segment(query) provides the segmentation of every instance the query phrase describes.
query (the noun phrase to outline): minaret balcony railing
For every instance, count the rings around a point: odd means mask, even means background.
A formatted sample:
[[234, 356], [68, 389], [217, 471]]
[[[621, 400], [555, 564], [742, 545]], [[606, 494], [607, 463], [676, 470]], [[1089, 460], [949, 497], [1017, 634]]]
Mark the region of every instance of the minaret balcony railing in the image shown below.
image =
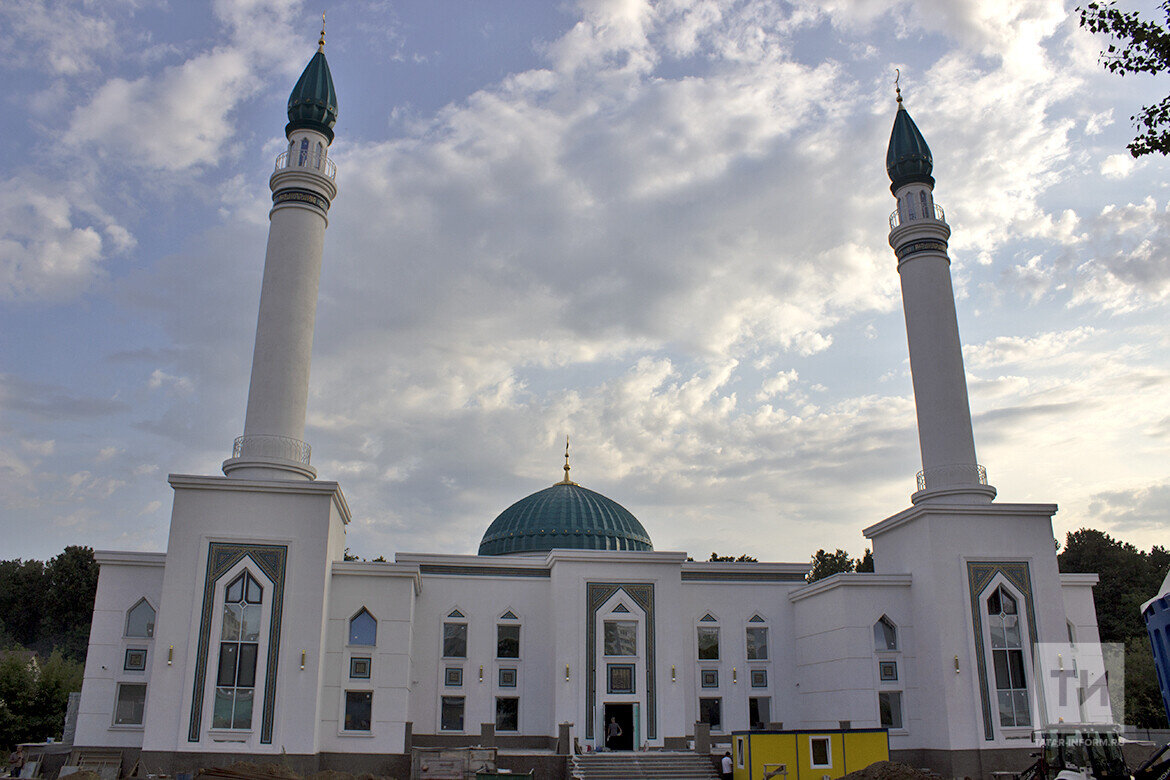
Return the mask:
[[236, 438], [234, 442], [232, 458], [250, 457], [266, 457], [309, 465], [310, 461], [311, 448], [308, 443], [291, 437], [276, 435], [244, 435]]
[[918, 492], [929, 489], [968, 484], [988, 485], [985, 466], [977, 464], [960, 464], [948, 466], [935, 467], [928, 470], [920, 471], [916, 474]]
[[[891, 214], [889, 218], [889, 224], [891, 231], [902, 224], [927, 218], [925, 215], [919, 216], [912, 212], [910, 216], [904, 221], [901, 218], [900, 212], [896, 209]], [[945, 213], [942, 207], [937, 204], [933, 204], [934, 220], [945, 222]]]
[[315, 171], [331, 179], [336, 179], [336, 165], [327, 155], [305, 150], [306, 151], [281, 152], [276, 159], [274, 173], [284, 170], [305, 169]]

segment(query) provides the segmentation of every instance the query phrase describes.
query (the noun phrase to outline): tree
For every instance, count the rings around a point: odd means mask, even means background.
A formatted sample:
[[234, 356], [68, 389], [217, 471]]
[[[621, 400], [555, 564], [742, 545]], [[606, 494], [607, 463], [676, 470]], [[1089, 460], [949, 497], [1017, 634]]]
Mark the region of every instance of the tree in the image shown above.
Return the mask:
[[11, 745], [20, 742], [42, 741], [49, 737], [61, 739], [70, 692], [80, 690], [83, 674], [82, 663], [66, 658], [56, 650], [42, 664], [34, 653], [26, 651], [11, 651], [0, 656], [0, 745]]
[[57, 648], [68, 658], [84, 662], [87, 649], [99, 568], [94, 559], [92, 547], [68, 546], [65, 550], [45, 565], [45, 590], [43, 602], [43, 615], [39, 641], [34, 647], [44, 653]]
[[871, 549], [867, 548], [862, 557], [856, 560], [855, 571], [861, 573], [870, 573], [874, 572], [874, 560]]
[[714, 552], [712, 552], [708, 562], [757, 562], [757, 558], [744, 554], [737, 557], [731, 555], [725, 556], [721, 556]]
[[[1167, 18], [1166, 26], [1142, 18], [1138, 12], [1124, 12], [1117, 9], [1114, 2], [1092, 2], [1076, 9], [1080, 14], [1079, 24], [1094, 33], [1103, 33], [1117, 40], [1117, 44], [1110, 43], [1101, 56], [1101, 62], [1105, 69], [1121, 76], [1138, 73], [1159, 74], [1170, 69], [1170, 0], [1165, 0], [1160, 6]], [[1170, 96], [1157, 103], [1145, 106], [1131, 119], [1139, 129], [1137, 137], [1127, 147], [1134, 158], [1155, 152], [1165, 155], [1170, 151]]]
[[812, 568], [806, 576], [807, 583], [811, 583], [838, 573], [854, 571], [855, 562], [845, 550], [838, 549], [833, 553], [829, 553], [820, 548], [812, 557]]

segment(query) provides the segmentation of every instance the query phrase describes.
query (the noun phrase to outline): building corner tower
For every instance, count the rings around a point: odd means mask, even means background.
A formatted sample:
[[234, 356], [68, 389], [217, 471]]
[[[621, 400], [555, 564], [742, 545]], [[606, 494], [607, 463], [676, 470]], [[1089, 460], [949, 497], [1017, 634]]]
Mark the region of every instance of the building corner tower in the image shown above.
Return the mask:
[[330, 205], [336, 194], [335, 167], [328, 154], [338, 113], [335, 89], [324, 51], [324, 29], [317, 50], [302, 73], [288, 100], [287, 149], [278, 156], [270, 182], [273, 199], [243, 436], [236, 438], [231, 458], [223, 463], [223, 473], [234, 478], [314, 480], [316, 472], [310, 465], [310, 447], [304, 440], [310, 366], [324, 237]]
[[888, 146], [886, 165], [897, 207], [890, 217], [889, 243], [897, 256], [907, 334], [922, 464], [912, 502], [990, 503], [997, 493], [987, 482], [985, 469], [977, 463], [947, 247], [950, 231], [942, 209], [933, 201], [932, 157], [928, 145], [903, 104], [899, 88], [897, 99], [898, 107]]

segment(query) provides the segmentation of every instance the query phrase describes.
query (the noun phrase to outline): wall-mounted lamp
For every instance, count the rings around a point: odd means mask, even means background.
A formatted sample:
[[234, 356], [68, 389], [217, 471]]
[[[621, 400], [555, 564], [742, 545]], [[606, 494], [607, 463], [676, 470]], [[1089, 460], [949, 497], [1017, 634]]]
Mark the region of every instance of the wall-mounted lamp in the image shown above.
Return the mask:
[[569, 681], [570, 679], [570, 668], [569, 664], [565, 664], [565, 681]]
[[672, 683], [676, 681], [676, 667], [672, 664], [671, 671], [671, 679]]
[[173, 665], [173, 660], [174, 646], [171, 644], [168, 651], [167, 664], [169, 666]]
[[737, 683], [737, 671], [736, 667], [733, 667], [732, 673], [732, 678], [733, 684]]
[[483, 665], [479, 665], [479, 682], [482, 683], [483, 681]]
[[1058, 654], [1059, 669], [1063, 671], [1064, 667], [1062, 654]]
[[302, 650], [301, 652], [300, 669], [303, 670], [305, 669], [306, 657], [306, 651]]
[[955, 654], [953, 664], [954, 662], [954, 670], [956, 674], [960, 673], [959, 657]]

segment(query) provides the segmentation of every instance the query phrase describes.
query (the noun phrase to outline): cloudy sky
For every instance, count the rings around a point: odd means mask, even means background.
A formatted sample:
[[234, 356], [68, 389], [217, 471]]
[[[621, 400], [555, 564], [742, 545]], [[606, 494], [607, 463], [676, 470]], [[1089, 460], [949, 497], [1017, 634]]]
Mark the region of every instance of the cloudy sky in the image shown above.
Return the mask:
[[[891, 198], [884, 165], [898, 67], [909, 108], [935, 153], [936, 196], [954, 230], [951, 253], [979, 457], [1004, 502], [1057, 502], [1056, 532], [1096, 526], [1144, 547], [1169, 540], [1170, 202], [1166, 159], [1129, 158], [1130, 115], [1167, 93], [1167, 78], [1109, 76], [1096, 63], [1103, 42], [1078, 29], [1070, 1], [887, 0], [330, 1], [327, 51], [341, 105], [333, 153], [340, 185], [326, 239], [307, 428], [320, 478], [341, 481], [354, 516], [348, 546], [364, 558], [404, 551], [473, 553], [488, 523], [510, 503], [559, 479], [564, 435], [573, 436], [573, 479], [622, 503], [643, 521], [657, 548], [800, 561], [820, 547], [864, 550], [860, 529], [906, 507], [920, 467], [896, 264], [886, 241]], [[270, 203], [266, 179], [282, 146], [286, 96], [315, 47], [321, 7], [293, 0], [7, 0], [0, 8], [0, 73], [6, 88], [0, 127], [0, 558], [52, 556], [68, 543], [115, 549], [165, 550], [173, 473], [215, 474], [241, 432]]]

